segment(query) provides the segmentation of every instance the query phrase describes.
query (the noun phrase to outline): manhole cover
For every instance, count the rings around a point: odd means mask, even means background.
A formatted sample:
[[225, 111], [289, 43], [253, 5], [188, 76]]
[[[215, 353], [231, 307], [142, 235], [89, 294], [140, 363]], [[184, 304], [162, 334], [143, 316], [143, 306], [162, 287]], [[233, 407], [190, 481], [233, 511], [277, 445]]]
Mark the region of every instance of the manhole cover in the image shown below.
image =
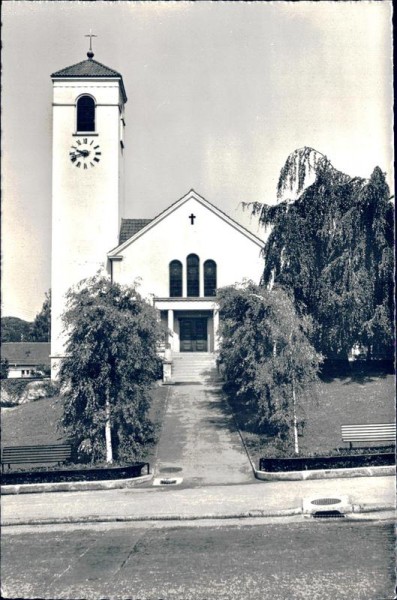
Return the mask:
[[332, 505], [341, 503], [341, 499], [337, 498], [319, 498], [321, 499], [317, 499], [311, 500], [311, 503], [315, 505]]

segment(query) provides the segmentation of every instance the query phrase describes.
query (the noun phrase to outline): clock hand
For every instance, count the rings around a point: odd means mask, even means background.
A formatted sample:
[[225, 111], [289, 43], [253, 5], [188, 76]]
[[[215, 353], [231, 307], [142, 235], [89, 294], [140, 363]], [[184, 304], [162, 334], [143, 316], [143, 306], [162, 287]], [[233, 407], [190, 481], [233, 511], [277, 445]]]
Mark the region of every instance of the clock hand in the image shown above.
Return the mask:
[[84, 157], [87, 157], [89, 155], [89, 151], [87, 150], [80, 150], [76, 149], [74, 153], [72, 152], [71, 151], [70, 156], [78, 157], [76, 156], [80, 155]]

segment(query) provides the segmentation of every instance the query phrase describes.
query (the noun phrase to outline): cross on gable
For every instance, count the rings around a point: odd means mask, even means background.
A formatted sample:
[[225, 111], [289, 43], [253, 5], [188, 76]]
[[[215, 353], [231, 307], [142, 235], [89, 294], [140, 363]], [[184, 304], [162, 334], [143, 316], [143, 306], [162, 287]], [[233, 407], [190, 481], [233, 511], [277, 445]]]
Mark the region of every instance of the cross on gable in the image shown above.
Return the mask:
[[197, 217], [192, 213], [189, 217], [190, 220], [192, 225], [194, 224], [194, 219]]

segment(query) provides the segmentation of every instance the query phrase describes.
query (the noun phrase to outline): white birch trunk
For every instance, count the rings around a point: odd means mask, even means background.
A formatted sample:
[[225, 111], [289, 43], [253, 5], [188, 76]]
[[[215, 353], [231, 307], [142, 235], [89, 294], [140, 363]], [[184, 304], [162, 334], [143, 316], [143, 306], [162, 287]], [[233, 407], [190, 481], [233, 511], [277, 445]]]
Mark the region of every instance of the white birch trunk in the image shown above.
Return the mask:
[[106, 452], [106, 463], [112, 463], [113, 461], [112, 447], [111, 432], [110, 408], [110, 403], [108, 397], [106, 400], [106, 408], [105, 406], [106, 414], [105, 430]]
[[299, 454], [298, 435], [297, 419], [296, 410], [296, 400], [295, 385], [293, 380], [292, 384], [293, 406], [293, 416], [294, 438], [294, 450], [296, 454]]

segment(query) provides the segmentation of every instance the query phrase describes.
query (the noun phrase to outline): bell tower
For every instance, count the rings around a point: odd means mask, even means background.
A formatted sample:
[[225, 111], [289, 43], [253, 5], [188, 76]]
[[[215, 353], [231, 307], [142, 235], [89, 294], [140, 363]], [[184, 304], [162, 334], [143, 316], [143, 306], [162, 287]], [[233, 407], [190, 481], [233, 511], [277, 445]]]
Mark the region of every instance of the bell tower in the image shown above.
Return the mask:
[[86, 60], [52, 73], [53, 91], [52, 203], [52, 256], [51, 279], [52, 296], [51, 337], [51, 362], [52, 378], [56, 378], [59, 365], [65, 351], [65, 340], [61, 318], [65, 308], [65, 294], [71, 286], [101, 270], [108, 270], [107, 253], [117, 245], [122, 209], [123, 196], [124, 108], [127, 98], [122, 77], [119, 73], [94, 60], [92, 48], [92, 36], [90, 32], [90, 47]]

